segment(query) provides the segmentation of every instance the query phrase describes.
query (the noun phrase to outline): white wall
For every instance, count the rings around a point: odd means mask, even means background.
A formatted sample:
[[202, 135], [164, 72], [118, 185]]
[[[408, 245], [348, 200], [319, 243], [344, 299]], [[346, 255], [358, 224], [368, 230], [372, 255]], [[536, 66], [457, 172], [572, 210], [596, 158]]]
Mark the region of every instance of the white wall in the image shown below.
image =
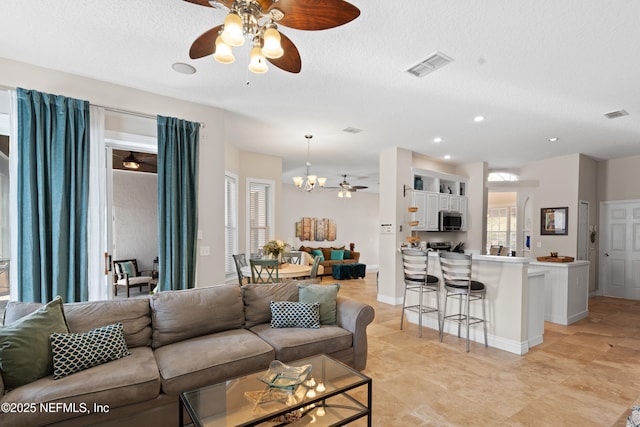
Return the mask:
[[[337, 190], [325, 190], [309, 193], [298, 191], [294, 185], [284, 184], [282, 188], [282, 201], [277, 229], [280, 233], [277, 237], [293, 245], [296, 249], [302, 244], [315, 247], [342, 246], [349, 248], [349, 243], [355, 243], [355, 250], [360, 252], [360, 262], [372, 267], [377, 267], [379, 263], [379, 195], [375, 193], [369, 193], [361, 191], [354, 193], [351, 199], [339, 198]], [[323, 218], [328, 218], [334, 221], [337, 227], [337, 240], [332, 242], [328, 241], [301, 241], [295, 237], [295, 225], [302, 217]]]
[[156, 174], [117, 170], [113, 170], [113, 239], [114, 243], [113, 254], [113, 260], [136, 258], [140, 270], [153, 270], [153, 261], [158, 255], [158, 211], [157, 188], [158, 182]]
[[[196, 277], [198, 286], [205, 286], [224, 282], [224, 245], [219, 242], [224, 241], [224, 141], [224, 111], [220, 109], [201, 105], [122, 86], [38, 67], [18, 62], [0, 58], [0, 85], [11, 87], [22, 87], [87, 100], [93, 104], [155, 115], [171, 116], [204, 123], [205, 127], [200, 129], [199, 164], [198, 227], [203, 233], [203, 239], [198, 241], [198, 246], [210, 246], [210, 256], [198, 257]], [[126, 131], [122, 129], [110, 129], [117, 131]], [[109, 123], [119, 123], [115, 120]]]

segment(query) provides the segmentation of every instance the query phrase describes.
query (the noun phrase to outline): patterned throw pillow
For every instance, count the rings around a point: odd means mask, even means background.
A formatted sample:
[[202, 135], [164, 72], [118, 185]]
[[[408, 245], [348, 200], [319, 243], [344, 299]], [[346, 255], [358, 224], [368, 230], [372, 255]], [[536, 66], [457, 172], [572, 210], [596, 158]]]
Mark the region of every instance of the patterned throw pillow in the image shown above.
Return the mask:
[[54, 379], [59, 379], [68, 375], [111, 361], [130, 355], [125, 342], [122, 322], [97, 328], [84, 333], [53, 333], [50, 338], [53, 356]]
[[320, 303], [315, 303], [311, 304], [286, 301], [271, 301], [270, 306], [272, 314], [271, 327], [274, 328], [320, 328], [320, 316], [319, 311]]

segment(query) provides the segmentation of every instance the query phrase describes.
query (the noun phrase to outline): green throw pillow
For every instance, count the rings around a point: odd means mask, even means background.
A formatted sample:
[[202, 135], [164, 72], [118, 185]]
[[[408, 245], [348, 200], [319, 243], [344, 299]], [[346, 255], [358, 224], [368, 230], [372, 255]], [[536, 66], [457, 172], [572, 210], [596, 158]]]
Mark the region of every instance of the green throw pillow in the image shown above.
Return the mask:
[[121, 263], [121, 268], [123, 273], [127, 274], [130, 277], [135, 277], [136, 275], [136, 270], [134, 265], [133, 262], [129, 261]]
[[320, 323], [324, 325], [333, 325], [337, 323], [337, 307], [336, 300], [340, 285], [336, 283], [336, 284], [327, 285], [313, 284], [298, 284], [299, 296], [299, 302], [311, 304], [316, 302], [320, 303]]
[[351, 259], [351, 251], [347, 250], [344, 250], [344, 257], [342, 258], [347, 259]]
[[69, 331], [64, 315], [62, 298], [58, 296], [52, 301], [35, 311], [11, 324], [0, 329], [0, 369], [6, 390], [10, 390], [24, 385], [51, 374], [53, 370], [52, 365], [52, 354], [49, 340], [52, 333], [68, 333]]
[[343, 260], [344, 258], [344, 250], [331, 250], [331, 260]]
[[321, 262], [324, 261], [324, 256], [321, 250], [317, 249], [313, 250], [312, 249], [310, 253], [315, 257], [321, 257]]

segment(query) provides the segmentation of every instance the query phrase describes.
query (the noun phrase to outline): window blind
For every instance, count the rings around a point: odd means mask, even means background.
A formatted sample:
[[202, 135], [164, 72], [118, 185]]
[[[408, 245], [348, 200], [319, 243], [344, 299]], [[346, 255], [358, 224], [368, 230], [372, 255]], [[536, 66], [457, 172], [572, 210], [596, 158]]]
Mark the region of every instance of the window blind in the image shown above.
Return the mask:
[[237, 184], [237, 179], [231, 175], [225, 174], [225, 274], [235, 274], [235, 264], [232, 255], [237, 253], [238, 247], [238, 230], [237, 226], [238, 222]]
[[267, 183], [254, 182], [250, 182], [249, 187], [249, 250], [251, 254], [259, 253], [270, 237], [270, 228], [271, 218], [269, 218], [269, 214], [271, 191], [271, 185]]

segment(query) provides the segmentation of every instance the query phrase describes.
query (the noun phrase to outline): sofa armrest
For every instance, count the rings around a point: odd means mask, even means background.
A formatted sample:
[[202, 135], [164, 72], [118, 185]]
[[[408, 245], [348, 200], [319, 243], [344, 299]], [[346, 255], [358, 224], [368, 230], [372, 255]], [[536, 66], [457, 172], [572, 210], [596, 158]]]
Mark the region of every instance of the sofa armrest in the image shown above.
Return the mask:
[[372, 306], [358, 301], [338, 296], [336, 301], [337, 303], [337, 323], [343, 328], [353, 333], [354, 363], [353, 367], [359, 371], [363, 370], [366, 366], [368, 346], [367, 341], [366, 328], [373, 320], [375, 316], [375, 312]]
[[0, 398], [4, 395], [5, 391], [5, 388], [3, 380], [1, 374], [0, 377]]
[[351, 257], [348, 259], [355, 261], [357, 263], [359, 262], [360, 254], [360, 252], [352, 251], [351, 252]]

